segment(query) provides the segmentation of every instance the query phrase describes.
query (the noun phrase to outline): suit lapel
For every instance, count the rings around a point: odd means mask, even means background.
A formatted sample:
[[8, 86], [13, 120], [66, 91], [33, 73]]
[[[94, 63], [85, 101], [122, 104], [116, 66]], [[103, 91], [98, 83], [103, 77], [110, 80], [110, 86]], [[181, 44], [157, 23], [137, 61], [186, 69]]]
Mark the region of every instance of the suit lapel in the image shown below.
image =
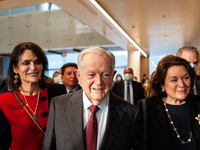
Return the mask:
[[124, 99], [124, 93], [125, 95], [124, 90], [125, 86], [124, 88], [124, 83], [125, 81], [124, 80], [119, 83], [122, 85], [120, 85], [122, 88], [122, 90], [118, 92], [121, 92], [123, 96], [122, 98]]
[[68, 120], [66, 120], [66, 124], [69, 120], [71, 123], [70, 123], [71, 125], [70, 130], [73, 130], [73, 135], [71, 135], [70, 136], [77, 137], [79, 138], [75, 139], [79, 143], [80, 147], [85, 147], [85, 138], [84, 134], [83, 119], [83, 94], [82, 96], [83, 91], [82, 90], [78, 90], [80, 91], [73, 92], [73, 94], [71, 98], [69, 100], [70, 103], [68, 104], [71, 106], [66, 106], [66, 110], [65, 115], [68, 116], [70, 115], [70, 119]]
[[155, 117], [157, 116], [160, 122], [163, 127], [163, 128], [170, 139], [169, 127], [168, 125], [169, 125], [168, 119], [167, 119], [164, 106], [162, 101], [159, 99], [157, 99], [154, 105], [155, 109]]
[[106, 148], [110, 147], [110, 146], [112, 143], [114, 139], [116, 134], [117, 134], [119, 127], [121, 123], [121, 121], [124, 115], [121, 110], [120, 108], [124, 106], [123, 105], [119, 106], [117, 106], [115, 105], [115, 101], [112, 93], [110, 93], [109, 109], [108, 114], [106, 129], [104, 135], [100, 148], [100, 150], [106, 150]]
[[132, 81], [133, 94], [133, 98], [134, 102], [136, 99], [135, 95], [136, 95], [140, 94], [138, 93], [137, 92], [138, 87], [134, 87], [137, 85], [133, 83], [135, 82]]
[[190, 129], [191, 128], [191, 124], [193, 117], [197, 117], [198, 116], [194, 116], [195, 111], [194, 113], [195, 107], [195, 102], [193, 101], [188, 100], [192, 98], [188, 98], [188, 96], [186, 100], [187, 112], [190, 125]]

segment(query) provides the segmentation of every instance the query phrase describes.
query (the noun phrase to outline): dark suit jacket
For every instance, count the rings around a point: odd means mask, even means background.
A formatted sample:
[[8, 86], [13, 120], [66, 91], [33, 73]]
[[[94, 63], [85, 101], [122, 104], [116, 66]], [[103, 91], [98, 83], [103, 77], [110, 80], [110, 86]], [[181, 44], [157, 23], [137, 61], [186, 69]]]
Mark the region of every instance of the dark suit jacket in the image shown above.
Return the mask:
[[52, 84], [47, 88], [48, 90], [48, 98], [49, 102], [50, 102], [52, 98], [63, 94], [66, 94], [66, 89], [64, 85], [60, 84]]
[[[144, 91], [141, 83], [134, 81], [132, 81], [133, 90], [134, 104], [135, 106], [139, 100], [144, 99]], [[116, 81], [112, 89], [112, 92], [117, 95], [123, 99], [124, 99], [124, 80], [118, 82], [117, 83]]]
[[[169, 121], [166, 114], [162, 100], [155, 97], [151, 97], [146, 99], [147, 117], [147, 150], [173, 150], [172, 139], [170, 133], [169, 125]], [[200, 127], [199, 122], [194, 118], [197, 117], [199, 113], [200, 115], [200, 97], [195, 95], [189, 95], [186, 100], [187, 110], [189, 119], [189, 123], [191, 127], [192, 134], [195, 140], [196, 148], [196, 150], [200, 150]], [[142, 104], [140, 100], [137, 105], [139, 108], [139, 114], [137, 119], [136, 128], [137, 126], [139, 130], [135, 131], [136, 134], [139, 140], [142, 141], [142, 136], [143, 120], [142, 122], [143, 117]]]
[[4, 77], [0, 76], [0, 94], [6, 92], [7, 91], [7, 87], [6, 80]]
[[[47, 129], [42, 150], [85, 150], [85, 141], [83, 119], [83, 89], [78, 91], [53, 98], [50, 107], [49, 120], [48, 118]], [[135, 119], [138, 111], [138, 108], [123, 100], [115, 95], [110, 91], [110, 98], [108, 115], [108, 119], [103, 139], [101, 145], [99, 149], [102, 150], [129, 150], [134, 147], [134, 150], [142, 149], [141, 148], [137, 140], [136, 140], [133, 132]]]
[[198, 75], [196, 76], [195, 85], [195, 91], [196, 95], [199, 95], [200, 97], [200, 76]]

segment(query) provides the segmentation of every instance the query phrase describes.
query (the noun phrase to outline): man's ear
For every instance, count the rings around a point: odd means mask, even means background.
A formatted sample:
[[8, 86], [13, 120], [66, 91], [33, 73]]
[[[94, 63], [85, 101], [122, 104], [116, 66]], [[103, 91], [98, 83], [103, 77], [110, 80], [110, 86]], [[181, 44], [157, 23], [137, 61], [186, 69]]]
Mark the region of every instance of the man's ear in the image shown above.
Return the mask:
[[64, 78], [62, 74], [61, 73], [61, 79], [63, 83]]
[[112, 79], [112, 81], [114, 77], [117, 72], [115, 69], [113, 73]]
[[81, 78], [80, 71], [77, 69], [75, 69], [75, 71], [77, 78], [79, 82], [80, 84], [81, 82]]

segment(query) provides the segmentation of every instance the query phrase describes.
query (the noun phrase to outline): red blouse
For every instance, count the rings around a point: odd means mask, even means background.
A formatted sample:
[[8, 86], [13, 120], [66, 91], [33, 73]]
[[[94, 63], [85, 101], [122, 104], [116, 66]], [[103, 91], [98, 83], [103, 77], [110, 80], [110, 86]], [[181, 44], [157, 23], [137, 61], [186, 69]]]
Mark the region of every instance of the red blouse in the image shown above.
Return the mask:
[[[11, 127], [11, 135], [12, 139], [11, 144], [11, 150], [40, 150], [42, 147], [43, 140], [44, 138], [44, 134], [33, 121], [26, 111], [25, 110], [20, 104], [12, 92], [5, 92], [7, 93], [0, 94], [0, 107], [2, 110], [5, 116], [9, 122]], [[36, 114], [38, 115], [38, 119], [36, 119], [36, 120], [41, 127], [41, 128], [45, 130], [47, 122], [49, 111], [48, 97], [47, 88], [40, 92], [40, 93], [38, 106]], [[37, 95], [31, 96], [26, 96], [26, 98], [29, 104], [33, 111], [35, 111], [35, 109], [38, 97], [38, 93]], [[26, 105], [26, 102], [24, 96], [17, 91], [16, 92], [17, 94], [23, 103]], [[29, 108], [29, 107], [26, 106], [26, 107], [33, 116], [32, 110], [31, 112]]]

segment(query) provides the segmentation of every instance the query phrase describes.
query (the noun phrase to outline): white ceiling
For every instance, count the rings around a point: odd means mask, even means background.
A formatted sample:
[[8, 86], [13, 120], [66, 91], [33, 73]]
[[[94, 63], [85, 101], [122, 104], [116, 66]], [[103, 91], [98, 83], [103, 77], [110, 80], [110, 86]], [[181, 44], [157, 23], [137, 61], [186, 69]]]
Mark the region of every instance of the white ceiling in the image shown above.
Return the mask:
[[[190, 45], [199, 31], [200, 27], [200, 0], [98, 0], [98, 2], [107, 12], [128, 34], [148, 55], [160, 55], [173, 54], [181, 47], [185, 45]], [[60, 7], [65, 11], [101, 34], [106, 33], [108, 39], [115, 43], [116, 45], [128, 50], [136, 50], [136, 48], [126, 40], [123, 36], [101, 13], [89, 0], [50, 0], [54, 3]], [[48, 1], [42, 0], [5, 0], [0, 2], [0, 9], [23, 6], [28, 5], [39, 4]]]

